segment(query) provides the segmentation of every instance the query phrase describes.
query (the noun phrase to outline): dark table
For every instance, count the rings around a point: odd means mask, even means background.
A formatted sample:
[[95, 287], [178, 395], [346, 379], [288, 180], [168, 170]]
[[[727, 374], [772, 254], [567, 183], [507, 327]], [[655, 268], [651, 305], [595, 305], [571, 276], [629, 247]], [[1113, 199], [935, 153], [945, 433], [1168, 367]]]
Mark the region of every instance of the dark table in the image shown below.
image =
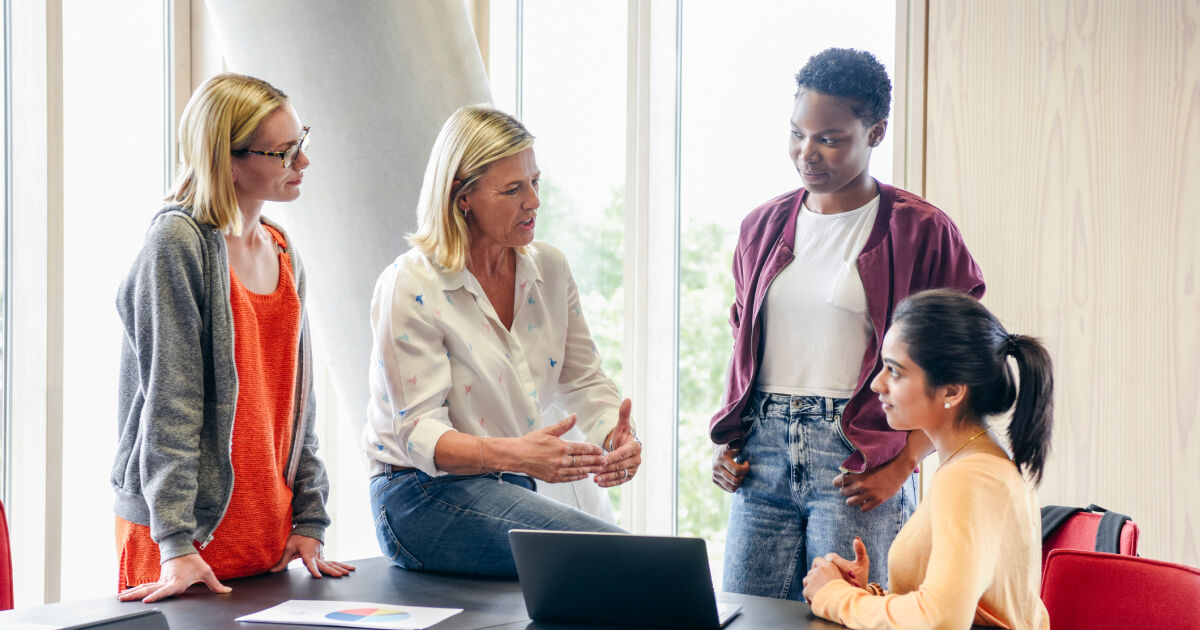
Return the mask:
[[[357, 601], [432, 607], [460, 608], [464, 611], [432, 627], [438, 630], [480, 629], [519, 630], [585, 628], [601, 630], [600, 626], [570, 626], [535, 623], [528, 618], [518, 582], [515, 578], [491, 578], [407, 571], [394, 566], [382, 557], [351, 561], [357, 570], [348, 577], [315, 579], [296, 567], [282, 573], [225, 581], [234, 591], [226, 595], [214, 595], [201, 585], [195, 585], [182, 595], [149, 605], [138, 602], [123, 603], [111, 598], [61, 603], [0, 613], [0, 627], [14, 620], [65, 625], [158, 607], [168, 619], [172, 630], [199, 630], [233, 628], [313, 630], [314, 626], [238, 623], [235, 618], [293, 599]], [[843, 627], [814, 617], [804, 603], [741, 595], [721, 595], [743, 606], [740, 614], [726, 627], [731, 630], [792, 629], [826, 629]]]

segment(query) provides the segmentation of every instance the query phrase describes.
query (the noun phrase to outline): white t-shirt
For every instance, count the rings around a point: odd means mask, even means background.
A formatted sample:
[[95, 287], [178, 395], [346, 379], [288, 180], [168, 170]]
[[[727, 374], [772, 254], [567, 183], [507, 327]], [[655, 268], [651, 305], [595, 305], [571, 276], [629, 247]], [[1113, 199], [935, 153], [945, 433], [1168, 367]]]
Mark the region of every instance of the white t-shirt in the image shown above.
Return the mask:
[[758, 389], [773, 393], [841, 398], [852, 397], [857, 384], [867, 343], [873, 330], [867, 309], [866, 296], [857, 268], [857, 259], [873, 228], [879, 205], [878, 195], [865, 205], [852, 211], [829, 215], [818, 214], [802, 206], [797, 219], [794, 260], [772, 281], [767, 293], [763, 310], [763, 355], [756, 383]]

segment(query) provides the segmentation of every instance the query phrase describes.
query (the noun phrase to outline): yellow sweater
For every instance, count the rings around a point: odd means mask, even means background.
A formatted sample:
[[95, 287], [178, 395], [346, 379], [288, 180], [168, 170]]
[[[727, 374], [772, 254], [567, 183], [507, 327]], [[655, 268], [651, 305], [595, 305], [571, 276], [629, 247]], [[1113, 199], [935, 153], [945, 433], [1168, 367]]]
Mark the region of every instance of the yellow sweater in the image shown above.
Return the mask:
[[1039, 597], [1041, 564], [1040, 511], [1034, 491], [994, 443], [987, 442], [961, 454], [935, 473], [930, 491], [894, 540], [888, 555], [890, 594], [877, 597], [844, 581], [835, 580], [822, 587], [813, 598], [812, 607], [815, 614], [853, 628], [890, 629], [967, 628], [972, 624], [1027, 630], [1049, 630], [1049, 617]]

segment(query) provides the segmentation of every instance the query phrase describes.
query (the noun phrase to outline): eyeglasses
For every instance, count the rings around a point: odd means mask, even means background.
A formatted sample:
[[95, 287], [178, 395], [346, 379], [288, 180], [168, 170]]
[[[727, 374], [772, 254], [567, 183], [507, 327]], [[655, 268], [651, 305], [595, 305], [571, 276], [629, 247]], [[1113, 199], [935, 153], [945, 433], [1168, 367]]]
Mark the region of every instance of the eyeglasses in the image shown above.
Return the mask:
[[247, 149], [233, 150], [232, 154], [253, 154], [280, 158], [283, 168], [289, 168], [291, 167], [300, 151], [307, 152], [309, 146], [310, 138], [309, 132], [310, 127], [306, 126], [302, 128], [302, 133], [299, 140], [285, 151], [263, 151]]

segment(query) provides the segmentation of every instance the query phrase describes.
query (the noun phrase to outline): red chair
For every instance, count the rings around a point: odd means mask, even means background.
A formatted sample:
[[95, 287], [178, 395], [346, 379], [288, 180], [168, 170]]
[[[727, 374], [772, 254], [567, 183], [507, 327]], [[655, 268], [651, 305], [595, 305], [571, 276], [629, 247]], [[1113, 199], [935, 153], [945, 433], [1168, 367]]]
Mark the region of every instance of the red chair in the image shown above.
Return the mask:
[[1044, 573], [1048, 556], [1054, 549], [1070, 549], [1137, 555], [1137, 547], [1140, 530], [1133, 520], [1124, 515], [1106, 510], [1096, 505], [1090, 505], [1086, 508], [1071, 508], [1060, 506], [1046, 506], [1042, 508], [1043, 542], [1042, 564]]
[[1200, 569], [1156, 560], [1125, 555], [1065, 549], [1051, 551], [1045, 566], [1041, 595], [1048, 611], [1052, 630], [1127, 630], [1131, 628], [1153, 628], [1157, 630], [1195, 630], [1200, 624]]
[[13, 578], [7, 521], [2, 501], [0, 504], [0, 610], [8, 610], [14, 607], [13, 585]]

